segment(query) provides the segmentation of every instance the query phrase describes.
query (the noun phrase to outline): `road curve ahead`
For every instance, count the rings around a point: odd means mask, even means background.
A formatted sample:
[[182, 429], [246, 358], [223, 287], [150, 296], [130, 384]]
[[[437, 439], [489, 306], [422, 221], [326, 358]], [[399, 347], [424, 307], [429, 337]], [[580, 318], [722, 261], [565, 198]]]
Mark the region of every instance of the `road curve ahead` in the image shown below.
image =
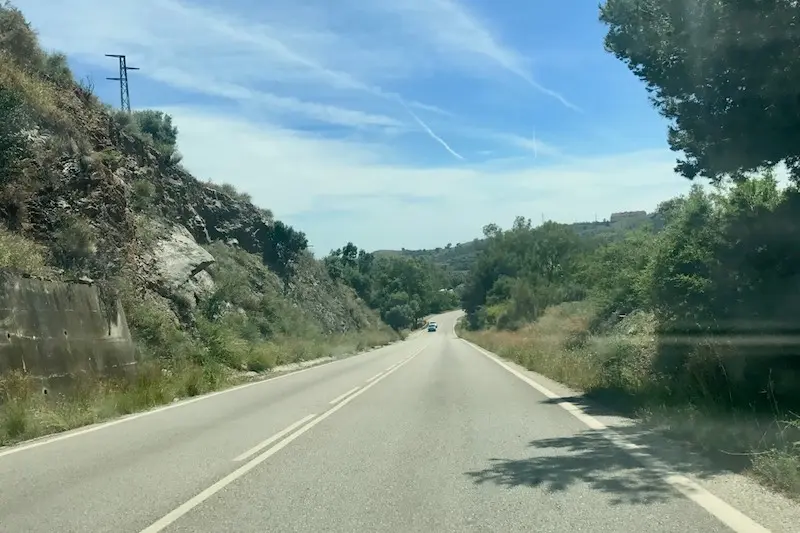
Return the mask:
[[170, 532], [471, 532], [741, 532], [784, 531], [763, 527], [684, 476], [641, 461], [641, 447], [631, 447], [632, 434], [615, 443], [604, 432], [604, 423], [571, 405], [560, 403], [526, 375], [456, 338], [452, 329], [458, 313], [439, 315], [440, 329], [436, 333], [419, 332], [403, 343], [263, 382], [212, 395], [115, 422], [0, 451], [0, 529], [3, 533]]

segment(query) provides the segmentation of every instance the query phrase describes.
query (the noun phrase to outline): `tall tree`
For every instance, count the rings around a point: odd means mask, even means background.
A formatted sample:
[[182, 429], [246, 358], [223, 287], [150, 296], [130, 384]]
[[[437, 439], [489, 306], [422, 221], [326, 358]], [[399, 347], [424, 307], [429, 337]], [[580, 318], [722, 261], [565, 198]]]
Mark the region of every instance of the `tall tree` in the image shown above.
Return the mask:
[[275, 269], [284, 282], [284, 289], [288, 288], [288, 283], [295, 272], [297, 263], [301, 255], [307, 248], [308, 243], [305, 234], [280, 221], [275, 221], [273, 225], [269, 227], [263, 257], [264, 263]]
[[669, 143], [673, 150], [684, 154], [675, 169], [690, 180], [700, 176], [716, 182], [727, 176], [739, 179], [749, 172], [785, 162], [795, 181], [800, 180], [800, 65], [796, 58], [800, 43], [800, 10], [793, 0], [607, 0], [600, 10], [600, 20], [609, 26], [605, 42], [607, 49], [626, 64], [646, 85], [655, 106], [669, 121]]

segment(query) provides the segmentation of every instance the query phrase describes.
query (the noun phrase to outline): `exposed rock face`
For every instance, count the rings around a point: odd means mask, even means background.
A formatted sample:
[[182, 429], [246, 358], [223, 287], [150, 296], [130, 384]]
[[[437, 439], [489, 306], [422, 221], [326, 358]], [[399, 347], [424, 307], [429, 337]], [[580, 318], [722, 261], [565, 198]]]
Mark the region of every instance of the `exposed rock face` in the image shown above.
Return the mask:
[[[159, 160], [153, 149], [141, 141], [128, 135], [110, 123], [112, 137], [116, 139], [120, 150], [129, 155], [129, 171], [124, 179], [130, 183], [136, 179], [146, 179], [154, 185], [160, 206], [168, 219], [176, 219], [188, 229], [199, 244], [206, 244], [212, 241], [235, 242], [246, 251], [257, 254], [263, 253], [265, 235], [271, 221], [256, 207], [248, 202], [240, 201], [200, 182], [180, 166], [169, 165]], [[153, 168], [153, 172], [142, 171], [148, 167]]]
[[[197, 301], [214, 291], [216, 285], [207, 269], [216, 260], [206, 248], [213, 243], [223, 243], [261, 257], [265, 249], [275, 244], [270, 242], [274, 221], [270, 215], [247, 201], [220, 191], [196, 179], [179, 165], [167, 160], [148, 143], [122, 129], [116, 120], [76, 89], [75, 95], [61, 91], [59, 98], [72, 123], [70, 132], [58, 134], [35, 128], [28, 137], [34, 156], [27, 160], [25, 172], [37, 185], [23, 198], [0, 194], [0, 221], [48, 246], [51, 252], [58, 252], [60, 234], [68, 233], [69, 220], [79, 219], [85, 233], [91, 233], [87, 263], [79, 268], [62, 264], [71, 277], [89, 277], [100, 283], [118, 277], [140, 292], [156, 294], [165, 299], [181, 321], [187, 324], [193, 323]], [[325, 270], [309, 257], [286, 288], [272, 271], [273, 287], [261, 286], [259, 279], [250, 280], [253, 296], [273, 292], [288, 300], [289, 304], [304, 311], [325, 332], [344, 332], [376, 324], [377, 318], [350, 289], [330, 279]], [[149, 184], [150, 197], [143, 209], [137, 191], [141, 184]], [[154, 233], [145, 227], [151, 223], [159, 228]]]
[[[208, 289], [210, 278], [202, 273], [206, 265], [190, 276], [178, 275], [174, 264], [167, 265], [166, 258], [170, 255], [188, 254], [187, 265], [197, 260], [199, 265], [213, 259], [200, 245], [219, 240], [259, 255], [263, 252], [265, 235], [271, 220], [259, 209], [248, 202], [241, 201], [200, 182], [179, 166], [166, 163], [153, 148], [123, 131], [108, 117], [96, 117], [91, 123], [96, 129], [88, 132], [100, 154], [105, 153], [113, 162], [94, 163], [65, 153], [53, 168], [42, 169], [51, 174], [48, 186], [40, 189], [27, 205], [28, 232], [44, 241], [51, 239], [63, 225], [65, 218], [72, 213], [79, 214], [90, 220], [99, 239], [97, 245], [102, 261], [90, 275], [96, 277], [115, 274], [125, 262], [151, 263], [155, 253], [162, 267], [140, 269], [145, 282], [152, 282], [171, 293], [191, 293]], [[139, 180], [150, 182], [154, 188], [153, 207], [167, 220], [177, 221], [184, 229], [170, 228], [166, 241], [160, 240], [152, 255], [145, 249], [132, 250], [131, 244], [137, 240], [134, 216], [129, 200], [132, 185]], [[32, 142], [42, 145], [48, 136], [33, 131]], [[180, 283], [190, 281], [197, 287], [177, 289], [177, 278], [185, 278]], [[147, 273], [155, 274], [156, 279], [147, 279]]]
[[155, 281], [159, 293], [175, 298], [180, 298], [192, 305], [204, 295], [213, 290], [214, 285], [206, 269], [215, 262], [214, 257], [198, 244], [186, 228], [180, 225], [175, 225], [160, 238], [153, 248], [154, 269], [156, 273]]
[[[13, 229], [24, 230], [42, 241], [51, 241], [63, 227], [70, 214], [80, 214], [87, 219], [97, 240], [94, 246], [101, 261], [93, 266], [95, 270], [91, 275], [98, 278], [100, 274], [114, 276], [129, 259], [126, 255], [135, 236], [135, 225], [127, 200], [128, 189], [126, 182], [103, 166], [95, 164], [85, 156], [62, 154], [56, 161], [37, 161], [34, 165], [38, 172], [48, 177], [45, 183], [25, 204], [27, 227], [13, 227], [13, 223], [9, 222]], [[34, 146], [43, 144], [49, 136], [33, 132], [31, 141]]]

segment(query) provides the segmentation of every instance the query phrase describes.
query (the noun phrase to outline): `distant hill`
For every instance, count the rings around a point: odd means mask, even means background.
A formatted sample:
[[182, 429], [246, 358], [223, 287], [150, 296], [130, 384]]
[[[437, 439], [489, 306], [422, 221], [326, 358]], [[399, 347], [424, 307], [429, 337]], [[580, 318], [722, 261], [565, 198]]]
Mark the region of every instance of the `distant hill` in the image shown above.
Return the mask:
[[590, 236], [614, 238], [623, 235], [627, 231], [636, 229], [650, 225], [659, 231], [664, 225], [664, 221], [662, 216], [658, 213], [648, 213], [644, 211], [627, 212], [613, 213], [608, 220], [591, 222], [580, 222], [569, 224], [580, 236]]
[[[410, 250], [406, 249], [398, 250], [376, 250], [374, 255], [400, 255], [428, 260], [456, 272], [464, 272], [469, 271], [477, 256], [486, 244], [485, 239], [475, 239], [471, 241], [432, 249]], [[657, 230], [663, 228], [663, 219], [659, 214], [642, 211], [613, 213], [608, 220], [589, 222], [580, 222], [569, 224], [580, 236], [612, 239], [620, 237], [627, 232], [644, 226], [651, 225]]]
[[379, 250], [374, 252], [375, 255], [401, 255], [416, 258], [425, 259], [456, 272], [464, 272], [469, 271], [476, 258], [478, 253], [482, 250], [485, 245], [485, 239], [476, 239], [465, 243], [449, 244], [444, 247], [438, 247], [434, 249], [410, 250], [405, 249], [399, 250]]

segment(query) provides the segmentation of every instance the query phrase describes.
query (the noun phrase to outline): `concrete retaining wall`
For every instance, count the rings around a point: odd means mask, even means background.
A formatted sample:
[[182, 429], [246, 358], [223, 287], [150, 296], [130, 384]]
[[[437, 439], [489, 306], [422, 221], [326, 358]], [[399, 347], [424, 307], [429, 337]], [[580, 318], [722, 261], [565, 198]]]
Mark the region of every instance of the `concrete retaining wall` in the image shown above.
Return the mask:
[[135, 351], [121, 304], [114, 305], [115, 309], [107, 309], [100, 299], [98, 289], [91, 284], [54, 282], [19, 277], [0, 270], [0, 374], [17, 369], [44, 380], [46, 385], [54, 386], [79, 374], [93, 374], [112, 375], [125, 372], [135, 364]]

